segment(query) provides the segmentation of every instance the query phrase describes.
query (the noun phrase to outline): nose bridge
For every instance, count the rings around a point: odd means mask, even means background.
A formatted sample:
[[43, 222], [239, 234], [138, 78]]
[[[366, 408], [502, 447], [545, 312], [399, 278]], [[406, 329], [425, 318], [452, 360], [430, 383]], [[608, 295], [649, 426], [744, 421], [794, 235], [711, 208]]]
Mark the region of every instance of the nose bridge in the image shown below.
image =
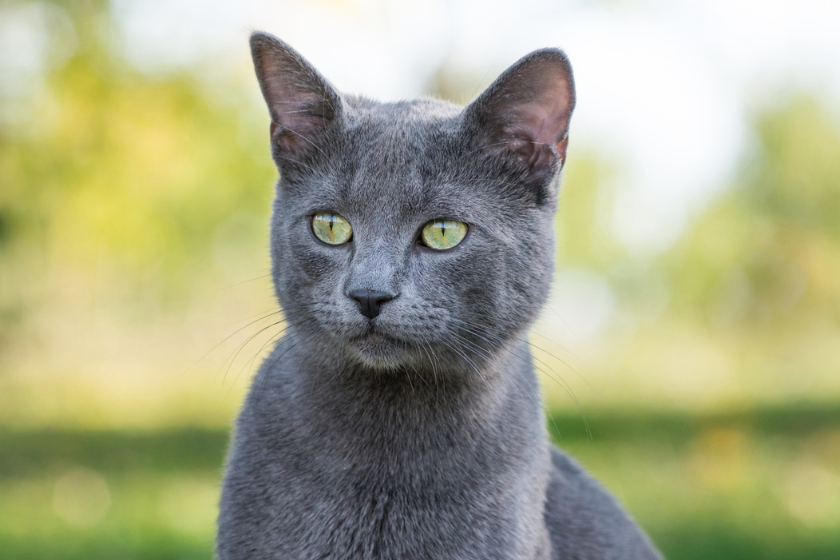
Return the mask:
[[365, 290], [387, 294], [394, 298], [399, 292], [398, 281], [400, 262], [400, 255], [398, 250], [394, 245], [383, 240], [366, 247], [358, 247], [353, 259], [344, 292], [348, 293]]

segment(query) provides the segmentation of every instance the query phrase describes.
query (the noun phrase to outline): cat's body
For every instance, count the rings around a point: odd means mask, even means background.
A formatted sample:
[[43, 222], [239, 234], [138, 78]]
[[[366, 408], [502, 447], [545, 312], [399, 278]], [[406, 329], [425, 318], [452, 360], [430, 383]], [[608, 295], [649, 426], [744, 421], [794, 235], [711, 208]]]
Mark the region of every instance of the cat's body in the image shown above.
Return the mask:
[[[272, 220], [273, 277], [289, 326], [287, 333], [263, 365], [238, 420], [222, 492], [217, 549], [220, 560], [357, 558], [362, 559], [628, 559], [659, 558], [649, 542], [617, 504], [567, 457], [547, 443], [539, 391], [524, 336], [547, 294], [552, 265], [552, 224], [556, 201], [556, 177], [565, 157], [566, 131], [574, 102], [570, 67], [560, 51], [538, 51], [511, 69], [467, 109], [432, 100], [384, 104], [338, 94], [294, 51], [270, 36], [255, 33], [252, 42], [257, 73], [272, 115], [272, 151], [281, 173]], [[444, 217], [468, 232], [453, 247], [435, 251], [423, 241], [427, 226]], [[312, 221], [323, 215], [340, 217], [352, 226], [352, 236], [339, 243], [320, 241]]]

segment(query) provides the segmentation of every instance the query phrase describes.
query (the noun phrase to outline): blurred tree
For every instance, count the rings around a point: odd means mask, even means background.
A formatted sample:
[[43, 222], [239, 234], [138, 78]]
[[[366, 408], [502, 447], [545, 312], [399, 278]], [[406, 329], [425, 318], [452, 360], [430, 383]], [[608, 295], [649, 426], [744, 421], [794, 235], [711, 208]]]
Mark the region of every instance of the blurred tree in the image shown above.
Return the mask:
[[673, 286], [672, 309], [690, 320], [710, 320], [717, 326], [771, 325], [781, 329], [800, 329], [804, 324], [827, 321], [840, 326], [840, 219], [840, 126], [830, 113], [811, 97], [801, 97], [792, 100], [778, 110], [766, 113], [757, 120], [757, 151], [734, 188], [710, 206], [663, 262]]
[[[0, 259], [3, 276], [0, 296], [6, 309], [18, 300], [36, 275], [42, 278], [90, 278], [94, 260], [99, 270], [118, 269], [110, 278], [118, 281], [117, 291], [176, 304], [208, 267], [221, 233], [232, 237], [252, 257], [264, 244], [272, 178], [276, 173], [269, 159], [266, 132], [252, 116], [255, 106], [240, 102], [248, 97], [241, 90], [230, 102], [217, 93], [220, 85], [201, 81], [183, 72], [154, 77], [138, 73], [119, 55], [106, 1], [56, 4], [52, 7], [67, 15], [79, 40], [74, 53], [45, 63], [43, 86], [33, 94], [19, 120], [16, 133], [0, 137]], [[220, 232], [217, 226], [237, 212], [246, 217], [238, 220], [235, 232]]]

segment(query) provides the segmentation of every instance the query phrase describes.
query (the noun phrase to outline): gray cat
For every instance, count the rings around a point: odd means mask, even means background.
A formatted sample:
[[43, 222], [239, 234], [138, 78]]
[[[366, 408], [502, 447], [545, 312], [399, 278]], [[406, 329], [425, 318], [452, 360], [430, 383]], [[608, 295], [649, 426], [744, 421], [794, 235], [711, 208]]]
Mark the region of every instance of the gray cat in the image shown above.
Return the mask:
[[239, 418], [224, 478], [218, 522], [217, 553], [221, 560], [292, 559], [636, 559], [661, 557], [618, 504], [569, 457], [548, 443], [540, 396], [525, 336], [547, 296], [553, 265], [553, 222], [557, 201], [557, 178], [565, 160], [568, 127], [575, 101], [572, 71], [565, 54], [555, 49], [538, 50], [520, 60], [466, 108], [431, 99], [385, 103], [339, 93], [298, 53], [273, 36], [257, 32], [250, 38], [256, 73], [271, 115], [271, 150], [280, 174], [270, 223], [274, 286], [289, 326], [257, 376]]

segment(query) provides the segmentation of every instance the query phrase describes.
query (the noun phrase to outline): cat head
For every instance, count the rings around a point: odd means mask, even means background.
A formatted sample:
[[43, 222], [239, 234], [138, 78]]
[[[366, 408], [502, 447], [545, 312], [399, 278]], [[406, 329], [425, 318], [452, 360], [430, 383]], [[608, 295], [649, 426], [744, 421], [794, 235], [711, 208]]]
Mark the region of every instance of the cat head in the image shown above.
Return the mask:
[[280, 174], [272, 214], [271, 247], [276, 293], [299, 342], [316, 355], [337, 356], [349, 363], [381, 370], [405, 368], [469, 373], [527, 330], [546, 298], [553, 266], [553, 220], [557, 199], [557, 177], [565, 161], [569, 124], [575, 101], [572, 72], [567, 57], [556, 48], [536, 51], [518, 61], [466, 108], [431, 99], [383, 103], [340, 93], [292, 48], [269, 34], [253, 33], [251, 45], [256, 72], [271, 118], [271, 152]]

